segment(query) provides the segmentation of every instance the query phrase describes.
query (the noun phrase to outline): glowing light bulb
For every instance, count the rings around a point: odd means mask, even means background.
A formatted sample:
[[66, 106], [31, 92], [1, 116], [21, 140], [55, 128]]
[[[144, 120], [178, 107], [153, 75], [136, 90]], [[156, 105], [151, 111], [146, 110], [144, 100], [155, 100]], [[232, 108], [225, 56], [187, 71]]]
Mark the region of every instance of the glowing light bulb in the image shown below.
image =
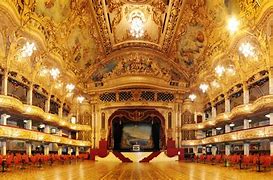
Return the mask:
[[208, 89], [208, 84], [203, 83], [201, 84], [200, 84], [199, 88], [201, 89], [204, 94]]
[[196, 95], [194, 94], [190, 94], [189, 96], [189, 100], [190, 98], [192, 102], [193, 101], [196, 99]]
[[239, 50], [246, 58], [250, 57], [254, 57], [255, 55], [255, 48], [248, 42], [244, 43], [242, 43], [239, 48]]
[[83, 96], [79, 96], [78, 98], [77, 96], [77, 100], [80, 104], [81, 103], [83, 102], [85, 98]]
[[75, 86], [74, 84], [67, 84], [66, 87], [67, 91], [70, 93], [74, 90]]
[[35, 43], [31, 43], [27, 42], [23, 47], [22, 49], [21, 56], [25, 58], [28, 57], [30, 57], [33, 53], [36, 49], [37, 51], [36, 45], [35, 47]]
[[59, 69], [57, 68], [52, 68], [50, 71], [50, 73], [52, 77], [54, 80], [57, 79], [60, 73]]
[[215, 67], [215, 71], [218, 76], [222, 76], [225, 71], [225, 68], [222, 66], [219, 65]]
[[240, 23], [239, 22], [235, 17], [231, 17], [228, 22], [228, 29], [231, 33], [235, 33], [238, 29]]

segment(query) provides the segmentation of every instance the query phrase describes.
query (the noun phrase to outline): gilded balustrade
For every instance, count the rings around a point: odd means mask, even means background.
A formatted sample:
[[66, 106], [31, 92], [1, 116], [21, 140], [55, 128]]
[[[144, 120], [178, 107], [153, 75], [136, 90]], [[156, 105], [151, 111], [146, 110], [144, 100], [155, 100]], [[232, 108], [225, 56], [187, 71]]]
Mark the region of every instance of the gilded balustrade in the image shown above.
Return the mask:
[[250, 116], [253, 114], [260, 112], [267, 111], [272, 108], [273, 108], [273, 95], [268, 95], [261, 97], [252, 103], [236, 106], [238, 107], [233, 108], [231, 112], [227, 112], [219, 114], [216, 117], [201, 123], [195, 124], [187, 124], [182, 127], [182, 130], [198, 130], [215, 126], [220, 123], [225, 122], [233, 121], [241, 117]]
[[202, 145], [211, 144], [228, 142], [246, 140], [257, 139], [268, 138], [272, 138], [273, 136], [273, 126], [267, 126], [263, 127], [260, 127], [232, 132], [220, 135], [218, 135], [197, 140], [190, 140], [182, 141], [182, 145], [185, 146], [189, 146]]
[[24, 116], [38, 118], [44, 121], [44, 122], [54, 124], [63, 127], [73, 130], [80, 131], [90, 131], [91, 127], [87, 125], [73, 124], [68, 121], [68, 119], [64, 118], [60, 118], [59, 116], [52, 114], [44, 112], [41, 108], [34, 106], [30, 105], [26, 105], [17, 99], [9, 96], [0, 95], [0, 105], [1, 109], [5, 109], [20, 113]]
[[15, 127], [4, 126], [0, 125], [0, 137], [3, 138], [17, 139], [28, 140], [44, 142], [56, 143], [61, 144], [77, 146], [91, 146], [91, 144], [89, 141], [85, 141], [70, 139], [68, 138], [55, 135], [48, 134], [36, 131], [29, 130], [17, 128]]

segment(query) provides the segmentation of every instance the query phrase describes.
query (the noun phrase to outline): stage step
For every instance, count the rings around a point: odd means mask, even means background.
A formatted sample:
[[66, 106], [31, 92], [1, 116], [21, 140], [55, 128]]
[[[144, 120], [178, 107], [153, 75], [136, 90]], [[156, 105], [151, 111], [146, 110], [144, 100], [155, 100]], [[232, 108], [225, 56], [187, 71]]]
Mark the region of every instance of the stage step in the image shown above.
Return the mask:
[[132, 160], [124, 156], [121, 152], [115, 151], [113, 151], [113, 154], [119, 159], [123, 162], [134, 162]]
[[156, 157], [162, 152], [158, 151], [155, 151], [157, 152], [153, 152], [148, 156], [139, 161], [140, 162], [149, 162]]

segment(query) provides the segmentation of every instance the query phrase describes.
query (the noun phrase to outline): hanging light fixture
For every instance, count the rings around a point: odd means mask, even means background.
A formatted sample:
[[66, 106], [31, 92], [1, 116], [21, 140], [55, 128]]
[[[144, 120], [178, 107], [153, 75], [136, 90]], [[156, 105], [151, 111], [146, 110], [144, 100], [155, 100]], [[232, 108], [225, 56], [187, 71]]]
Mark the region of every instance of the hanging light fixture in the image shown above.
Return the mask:
[[142, 12], [140, 11], [136, 11], [132, 13], [130, 18], [129, 23], [131, 24], [130, 31], [131, 35], [136, 38], [139, 38], [143, 36], [144, 34], [144, 16]]
[[208, 89], [208, 84], [204, 83], [202, 83], [202, 85], [201, 83], [199, 87], [204, 94]]
[[196, 95], [194, 94], [190, 94], [189, 97], [190, 100], [193, 101], [196, 99]]
[[250, 57], [254, 57], [255, 55], [255, 48], [248, 42], [244, 43], [242, 43], [239, 48], [239, 50], [244, 56], [244, 57], [248, 58]]
[[78, 102], [81, 103], [83, 102], [85, 98], [82, 96], [78, 96], [77, 99]]
[[220, 65], [218, 65], [215, 67], [215, 71], [218, 76], [222, 76], [225, 71], [225, 68], [222, 66]]
[[56, 80], [58, 77], [60, 73], [59, 69], [57, 68], [52, 68], [50, 71], [50, 73], [53, 79]]
[[22, 49], [21, 56], [25, 58], [28, 57], [30, 57], [33, 53], [36, 49], [37, 51], [37, 49], [34, 42], [32, 43], [27, 42], [23, 47]]
[[75, 86], [76, 85], [69, 83], [71, 84], [67, 84], [66, 87], [67, 91], [70, 93], [74, 90]]
[[235, 18], [234, 16], [230, 18], [228, 22], [228, 26], [227, 27], [231, 34], [232, 33], [233, 34], [234, 33], [238, 30], [239, 24], [240, 24], [236, 17]]

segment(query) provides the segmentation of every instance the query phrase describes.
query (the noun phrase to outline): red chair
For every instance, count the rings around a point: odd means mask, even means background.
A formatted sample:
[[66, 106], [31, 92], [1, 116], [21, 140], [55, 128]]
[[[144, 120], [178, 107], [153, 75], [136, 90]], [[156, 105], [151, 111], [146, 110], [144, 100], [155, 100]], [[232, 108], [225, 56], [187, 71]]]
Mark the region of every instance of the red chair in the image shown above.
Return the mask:
[[261, 162], [264, 169], [265, 171], [268, 167], [270, 169], [271, 164], [271, 160], [270, 156], [264, 156], [263, 159], [263, 161]]
[[246, 156], [243, 156], [243, 158], [242, 162], [244, 167], [247, 168], [250, 166], [250, 157]]

